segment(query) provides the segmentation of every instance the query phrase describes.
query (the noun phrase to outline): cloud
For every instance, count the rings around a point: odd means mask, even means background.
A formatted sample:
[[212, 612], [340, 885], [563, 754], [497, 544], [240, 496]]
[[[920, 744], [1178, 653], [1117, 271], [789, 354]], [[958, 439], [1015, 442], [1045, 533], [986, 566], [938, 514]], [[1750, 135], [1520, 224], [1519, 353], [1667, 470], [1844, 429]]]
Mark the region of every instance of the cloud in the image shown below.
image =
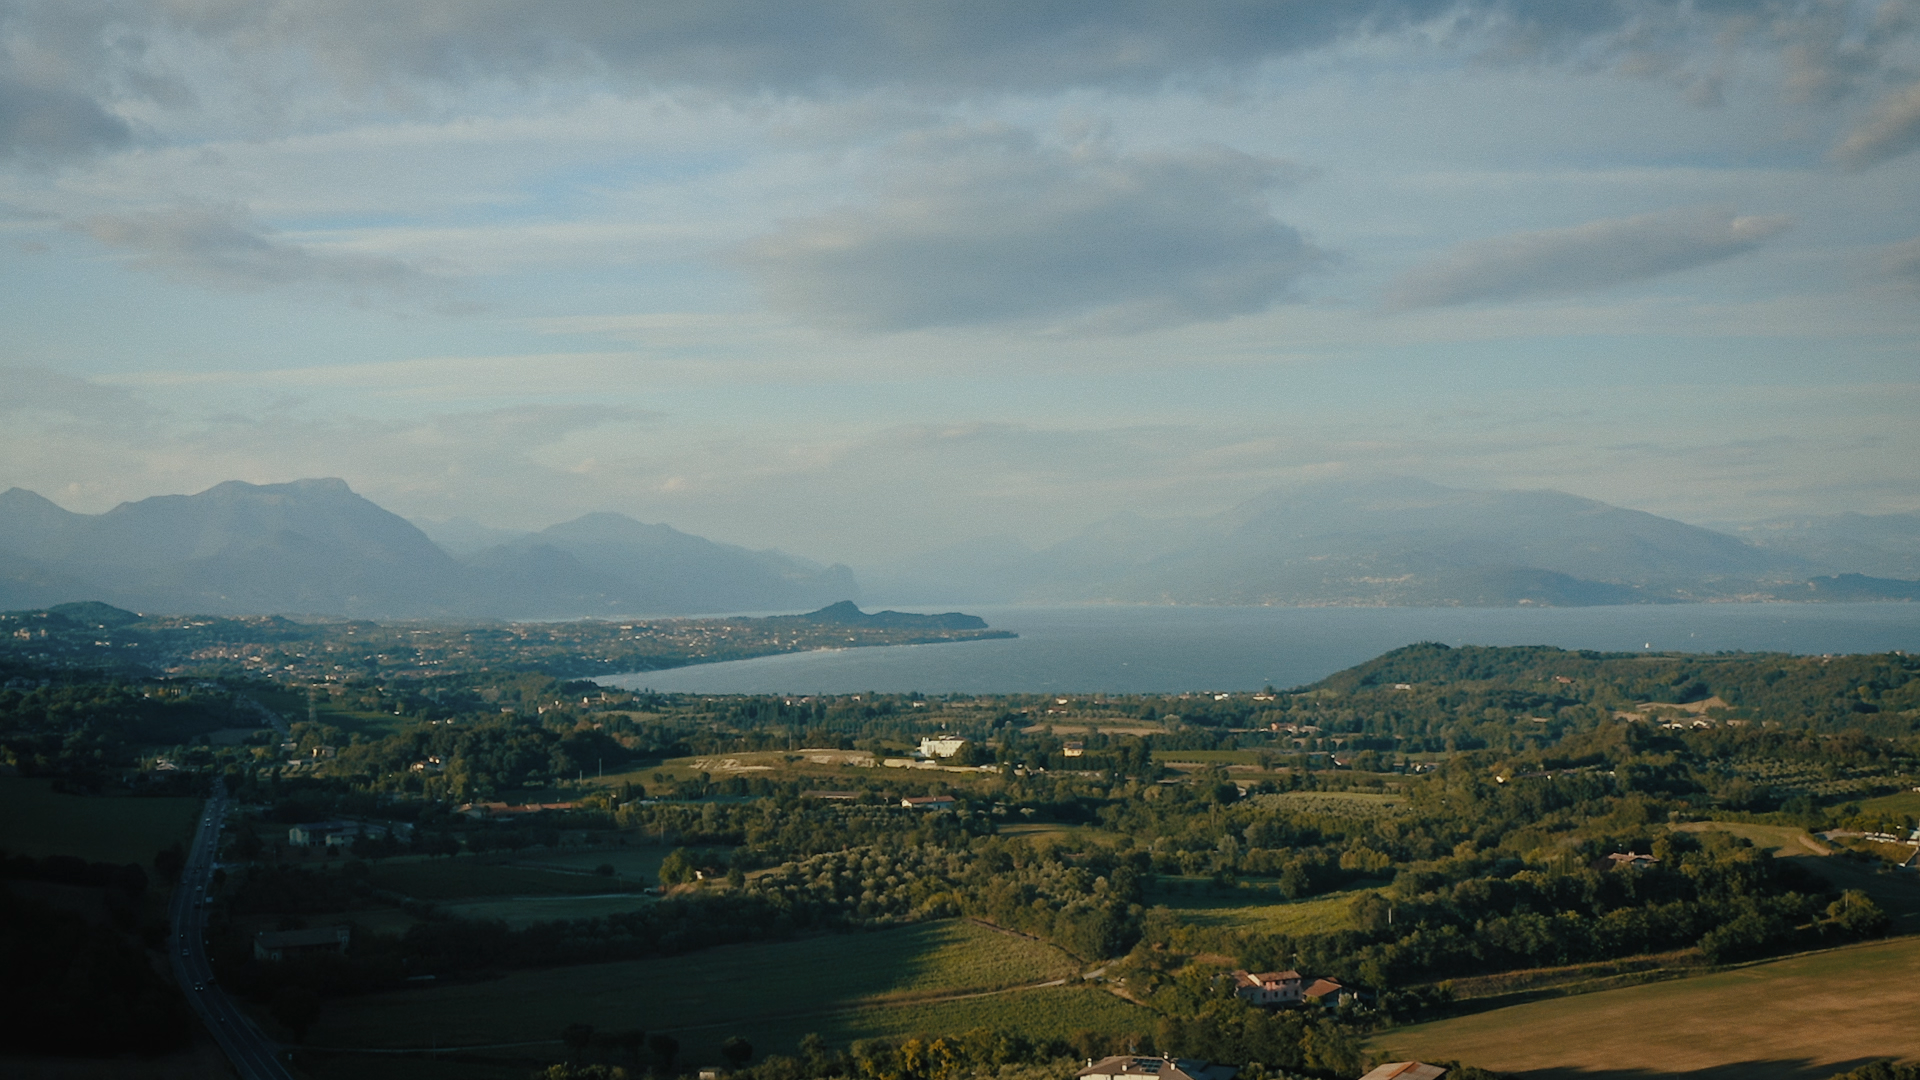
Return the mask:
[[1089, 321], [1120, 330], [1173, 325], [1260, 311], [1287, 294], [1299, 276], [1325, 263], [1327, 256], [1268, 213], [1265, 195], [1288, 177], [1285, 165], [1220, 148], [1128, 156], [1097, 148], [1061, 149], [1040, 146], [1028, 135], [1004, 129], [971, 128], [925, 133], [909, 139], [873, 201], [790, 223], [737, 253], [737, 260], [764, 288], [773, 306], [806, 323], [845, 331], [878, 332], [1009, 322]]
[[1388, 303], [1396, 308], [1414, 308], [1568, 294], [1617, 286], [1731, 258], [1751, 249], [1790, 226], [1790, 220], [1782, 216], [1740, 217], [1726, 210], [1703, 209], [1674, 211], [1598, 221], [1568, 228], [1524, 232], [1462, 245], [1433, 262], [1406, 273], [1389, 290]]
[[15, 80], [0, 78], [0, 159], [34, 162], [55, 162], [80, 157], [97, 150], [114, 148], [129, 142], [131, 134], [126, 122], [108, 112], [90, 96], [66, 88], [38, 86]]
[[345, 79], [367, 84], [408, 77], [463, 82], [476, 78], [566, 78], [610, 72], [657, 86], [688, 85], [731, 91], [813, 94], [851, 89], [908, 88], [942, 94], [1152, 86], [1173, 79], [1239, 70], [1348, 39], [1438, 28], [1502, 56], [1620, 64], [1630, 70], [1669, 74], [1698, 57], [1746, 44], [1779, 49], [1795, 93], [1810, 97], [1838, 95], [1882, 67], [1913, 30], [1914, 0], [1834, 0], [1824, 3], [1720, 2], [1680, 5], [1634, 0], [1305, 0], [1268, 4], [1213, 0], [1172, 6], [1147, 0], [934, 0], [905, 7], [882, 0], [792, 0], [772, 10], [757, 0], [712, 0], [694, 5], [598, 0], [533, 5], [511, 0], [201, 0], [191, 5], [111, 5], [123, 20], [137, 13], [234, 50], [302, 52]]
[[393, 258], [319, 251], [277, 239], [234, 207], [187, 205], [165, 211], [131, 215], [97, 215], [80, 226], [97, 241], [133, 253], [132, 265], [145, 270], [229, 288], [247, 289], [298, 284], [319, 284], [354, 289], [407, 290], [426, 280], [414, 267]]
[[1882, 267], [1885, 274], [1920, 286], [1920, 236], [1883, 248]]
[[1849, 133], [1832, 153], [1836, 161], [1850, 168], [1861, 169], [1920, 149], [1920, 83], [1916, 83], [1884, 100], [1867, 121]]
[[[433, 95], [413, 93], [422, 84], [457, 86], [622, 80], [649, 88], [693, 87], [725, 94], [829, 96], [873, 90], [939, 100], [1008, 93], [1051, 93], [1077, 88], [1148, 90], [1173, 81], [1210, 81], [1347, 41], [1418, 33], [1453, 42], [1488, 58], [1604, 67], [1711, 88], [1741, 49], [1771, 50], [1781, 56], [1788, 93], [1815, 101], [1843, 96], [1893, 70], [1914, 38], [1916, 0], [1830, 0], [1818, 3], [1726, 0], [1684, 5], [1638, 0], [1299, 0], [1266, 4], [1229, 0], [1170, 5], [1149, 0], [936, 0], [904, 6], [884, 0], [791, 0], [772, 9], [760, 0], [707, 0], [698, 4], [589, 0], [539, 4], [510, 0], [79, 0], [61, 3], [0, 0], [0, 61], [46, 74], [34, 84], [60, 95], [81, 123], [47, 129], [49, 138], [125, 140], [110, 104], [136, 102], [170, 108], [248, 101], [271, 122], [309, 113], [312, 75], [375, 107], [435, 107]], [[0, 154], [9, 129], [0, 124]]]

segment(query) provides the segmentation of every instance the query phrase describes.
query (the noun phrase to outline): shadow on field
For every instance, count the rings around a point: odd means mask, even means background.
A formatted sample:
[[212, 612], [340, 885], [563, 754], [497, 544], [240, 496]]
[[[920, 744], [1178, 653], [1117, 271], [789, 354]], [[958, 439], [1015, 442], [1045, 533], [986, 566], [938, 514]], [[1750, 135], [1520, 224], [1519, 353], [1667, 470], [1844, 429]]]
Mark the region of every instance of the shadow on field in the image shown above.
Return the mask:
[[1822, 1080], [1885, 1058], [1881, 1057], [1863, 1057], [1839, 1062], [1816, 1063], [1809, 1059], [1767, 1059], [1724, 1064], [1698, 1070], [1678, 1071], [1661, 1068], [1659, 1062], [1651, 1061], [1639, 1066], [1614, 1069], [1556, 1068], [1531, 1070], [1509, 1074], [1527, 1080], [1651, 1080], [1655, 1078], [1684, 1078], [1688, 1080]]

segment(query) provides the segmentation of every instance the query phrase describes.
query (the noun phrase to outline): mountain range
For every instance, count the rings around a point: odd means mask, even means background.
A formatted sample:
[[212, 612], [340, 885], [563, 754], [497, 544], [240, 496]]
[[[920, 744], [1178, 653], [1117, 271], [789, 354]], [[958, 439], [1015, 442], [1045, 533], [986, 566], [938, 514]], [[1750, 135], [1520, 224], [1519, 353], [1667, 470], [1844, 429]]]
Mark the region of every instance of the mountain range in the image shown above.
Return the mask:
[[825, 567], [775, 551], [753, 551], [608, 513], [592, 514], [456, 558], [408, 521], [353, 492], [339, 479], [313, 479], [270, 485], [227, 482], [193, 496], [162, 496], [126, 503], [98, 515], [76, 514], [19, 487], [0, 493], [0, 609], [37, 607], [74, 600], [99, 600], [139, 611], [213, 614], [294, 613], [364, 617], [466, 616], [532, 618], [808, 609], [859, 596], [853, 576], [845, 566]]
[[[1824, 601], [1920, 598], [1920, 515], [1850, 516], [1764, 523], [1734, 535], [1554, 491], [1469, 491], [1408, 478], [1384, 478], [1271, 491], [1220, 514], [1167, 520], [1120, 514], [1042, 550], [1003, 536], [966, 542], [880, 568], [878, 591], [894, 602], [1101, 602], [1245, 605], [1581, 605], [1748, 599]], [[0, 493], [0, 611], [91, 599], [150, 613], [532, 618], [798, 611], [858, 598], [861, 590], [846, 565], [823, 566], [774, 550], [748, 550], [613, 513], [594, 513], [527, 534], [460, 522], [428, 523], [445, 543], [330, 478], [270, 485], [227, 482], [197, 494], [147, 498], [95, 515], [73, 513], [23, 488]]]
[[[1009, 537], [991, 537], [943, 548], [869, 574], [871, 588], [901, 602], [1099, 602], [1243, 605], [1580, 605], [1746, 599], [1838, 600], [1910, 598], [1913, 582], [1857, 577], [1869, 568], [1890, 578], [1920, 576], [1902, 553], [1920, 554], [1920, 515], [1850, 516], [1771, 525], [1750, 539], [1555, 491], [1470, 491], [1402, 477], [1317, 484], [1263, 494], [1219, 515], [1173, 519], [1118, 515], [1052, 546], [1036, 551]], [[1855, 575], [1842, 583], [1812, 588], [1811, 576]], [[1869, 538], [1849, 547], [1843, 541], [1849, 534]]]

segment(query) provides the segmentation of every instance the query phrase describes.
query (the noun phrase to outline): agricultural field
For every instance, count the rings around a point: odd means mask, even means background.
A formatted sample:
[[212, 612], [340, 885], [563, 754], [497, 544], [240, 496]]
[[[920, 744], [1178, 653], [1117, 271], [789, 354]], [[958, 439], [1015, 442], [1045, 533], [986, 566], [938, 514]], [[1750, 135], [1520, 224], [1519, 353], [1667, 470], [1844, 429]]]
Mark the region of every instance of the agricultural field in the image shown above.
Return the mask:
[[596, 918], [630, 911], [654, 901], [650, 898], [634, 894], [600, 894], [577, 896], [528, 896], [493, 899], [453, 901], [439, 905], [438, 910], [459, 918], [479, 920], [498, 920], [517, 930], [536, 923], [562, 920]]
[[[320, 723], [369, 738], [382, 738], [412, 728], [418, 719], [385, 712], [355, 709], [322, 698], [314, 702], [314, 719]], [[248, 693], [264, 706], [286, 717], [289, 722], [302, 722], [308, 718], [308, 700], [304, 694], [293, 691], [274, 691], [255, 688]]]
[[[580, 896], [639, 890], [635, 885], [588, 873], [559, 872], [470, 856], [441, 859], [386, 861], [371, 868], [370, 879], [376, 887], [398, 892], [411, 898], [436, 902], [477, 898]], [[608, 853], [598, 861], [611, 863], [614, 853]]]
[[1863, 811], [1869, 813], [1883, 813], [1920, 818], [1920, 791], [1904, 791], [1861, 801], [1860, 805]]
[[1611, 1078], [1688, 1074], [1779, 1080], [1817, 1080], [1878, 1058], [1920, 1059], [1920, 981], [1911, 977], [1920, 960], [1920, 939], [1895, 939], [1745, 966], [1708, 975], [1525, 1004], [1381, 1033], [1371, 1041], [1376, 1052], [1391, 1058], [1454, 1059], [1521, 1076]]
[[1315, 814], [1327, 817], [1370, 818], [1393, 813], [1405, 809], [1407, 799], [1397, 792], [1381, 793], [1345, 791], [1329, 792], [1303, 792], [1285, 792], [1256, 796], [1261, 802], [1295, 813]]
[[514, 859], [511, 865], [524, 868], [580, 874], [594, 872], [603, 865], [614, 867], [613, 881], [639, 882], [649, 885], [657, 884], [661, 864], [672, 849], [664, 846], [646, 845], [572, 850], [528, 852]]
[[[1260, 751], [1236, 749], [1237, 750], [1153, 750], [1153, 760], [1157, 763], [1172, 765], [1183, 764], [1246, 765], [1259, 765]], [[1266, 756], [1271, 757], [1286, 756], [1277, 751], [1266, 751]]]
[[1723, 832], [1746, 839], [1759, 848], [1772, 851], [1776, 857], [1823, 856], [1831, 853], [1831, 848], [1799, 827], [1741, 822], [1704, 821], [1687, 823], [1676, 827], [1677, 831], [1692, 832]]
[[1359, 888], [1290, 902], [1273, 885], [1244, 883], [1235, 889], [1216, 889], [1210, 880], [1167, 876], [1159, 881], [1150, 894], [1148, 903], [1167, 907], [1178, 913], [1183, 922], [1199, 926], [1226, 927], [1266, 933], [1308, 934], [1357, 929], [1349, 911], [1353, 900], [1373, 889]]
[[[1102, 991], [1079, 986], [1015, 989], [1078, 976], [1078, 963], [1050, 945], [957, 919], [864, 934], [823, 936], [778, 943], [719, 947], [686, 956], [520, 972], [489, 981], [396, 992], [330, 1002], [309, 1038], [310, 1046], [380, 1048], [490, 1045], [553, 1040], [568, 1023], [585, 1022], [607, 1031], [637, 1028], [676, 1035], [688, 1065], [712, 1060], [722, 1039], [738, 1033], [764, 1052], [789, 1052], [801, 1035], [815, 1031], [833, 1041], [906, 1031], [956, 1031], [983, 1023], [1047, 1037], [1085, 1028], [1117, 1030], [1147, 1029], [1140, 1009]], [[369, 1059], [360, 1055], [325, 1056], [316, 1074], [346, 1076]], [[540, 1056], [539, 1048], [502, 1048], [518, 1059]]]
[[70, 795], [52, 791], [51, 781], [38, 779], [0, 778], [0, 850], [37, 857], [60, 854], [115, 864], [137, 864], [150, 869], [154, 855], [169, 844], [189, 841], [203, 803], [193, 798]]

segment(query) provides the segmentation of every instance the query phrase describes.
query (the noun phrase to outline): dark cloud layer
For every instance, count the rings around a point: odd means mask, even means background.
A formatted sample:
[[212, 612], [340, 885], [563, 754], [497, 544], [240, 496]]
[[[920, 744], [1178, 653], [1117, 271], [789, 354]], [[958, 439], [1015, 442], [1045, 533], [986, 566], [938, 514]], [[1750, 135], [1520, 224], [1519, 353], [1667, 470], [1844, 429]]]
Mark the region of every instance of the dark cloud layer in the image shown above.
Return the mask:
[[69, 89], [44, 87], [0, 77], [0, 157], [39, 163], [67, 160], [98, 150], [116, 147], [130, 141], [130, 132], [124, 121], [108, 112], [90, 96]]
[[[657, 87], [692, 86], [728, 93], [816, 94], [882, 88], [922, 96], [1156, 86], [1170, 80], [1210, 78], [1347, 39], [1422, 29], [1486, 57], [1613, 67], [1706, 87], [1718, 78], [1729, 50], [1752, 46], [1781, 54], [1791, 95], [1818, 100], [1880, 89], [1920, 19], [1920, 0], [1703, 0], [1688, 5], [1644, 0], [1293, 0], [1220, 0], [1173, 5], [1147, 0], [936, 0], [908, 5], [881, 0], [709, 0], [697, 4], [596, 0], [549, 3], [489, 0], [0, 0], [0, 39], [14, 62], [54, 74], [35, 86], [95, 102], [85, 124], [111, 136], [110, 112], [97, 103], [119, 96], [161, 101], [181, 85], [167, 59], [206, 49], [283, 74], [309, 67], [357, 89], [403, 88], [412, 81], [537, 80], [608, 76]], [[0, 109], [0, 141], [11, 132]], [[14, 131], [14, 153], [29, 144]]]
[[1041, 147], [1019, 132], [964, 130], [912, 139], [874, 202], [795, 222], [739, 253], [739, 261], [760, 281], [774, 305], [803, 320], [841, 330], [884, 331], [1015, 321], [1087, 320], [1110, 329], [1136, 329], [1226, 317], [1261, 310], [1286, 294], [1299, 276], [1327, 257], [1267, 212], [1266, 192], [1285, 177], [1284, 166], [1220, 148], [1131, 156], [1095, 149], [1067, 150]]
[[1404, 274], [1391, 289], [1388, 302], [1394, 307], [1413, 308], [1569, 294], [1612, 287], [1726, 259], [1750, 250], [1791, 225], [1784, 217], [1740, 217], [1726, 210], [1697, 209], [1597, 221], [1568, 228], [1532, 231], [1461, 245], [1435, 261]]

